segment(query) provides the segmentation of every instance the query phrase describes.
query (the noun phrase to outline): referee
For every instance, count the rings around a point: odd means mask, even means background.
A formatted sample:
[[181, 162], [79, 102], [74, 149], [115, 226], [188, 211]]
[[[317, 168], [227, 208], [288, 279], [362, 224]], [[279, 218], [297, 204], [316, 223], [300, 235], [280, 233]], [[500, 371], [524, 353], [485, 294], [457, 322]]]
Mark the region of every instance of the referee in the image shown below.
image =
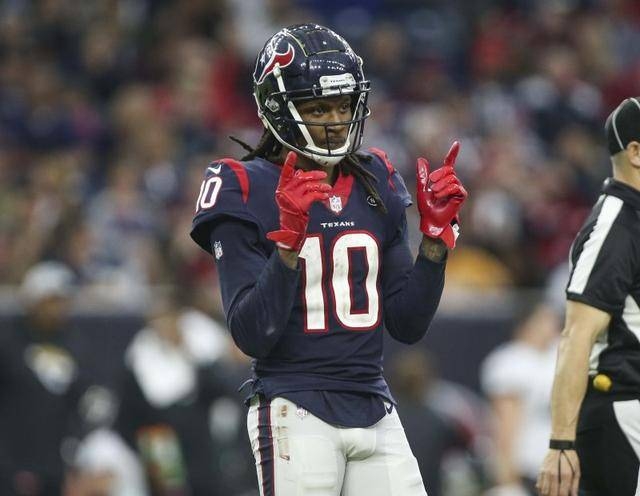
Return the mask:
[[605, 129], [614, 175], [604, 183], [602, 193], [571, 248], [571, 271], [567, 289], [566, 319], [560, 345], [552, 394], [552, 426], [550, 447], [539, 473], [537, 487], [541, 496], [631, 496], [640, 494], [639, 467], [640, 437], [640, 149], [640, 97], [625, 99], [606, 120]]

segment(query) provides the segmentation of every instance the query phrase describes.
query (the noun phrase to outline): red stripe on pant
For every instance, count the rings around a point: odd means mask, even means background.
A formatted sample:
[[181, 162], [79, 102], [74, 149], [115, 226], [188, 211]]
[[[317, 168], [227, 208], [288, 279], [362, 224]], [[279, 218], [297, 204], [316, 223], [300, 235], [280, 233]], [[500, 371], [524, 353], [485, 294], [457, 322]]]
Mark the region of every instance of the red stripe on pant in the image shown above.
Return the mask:
[[260, 396], [258, 411], [258, 448], [260, 455], [260, 468], [262, 476], [262, 496], [275, 496], [275, 475], [274, 471], [275, 467], [274, 444], [271, 425], [271, 410], [270, 405], [271, 401]]

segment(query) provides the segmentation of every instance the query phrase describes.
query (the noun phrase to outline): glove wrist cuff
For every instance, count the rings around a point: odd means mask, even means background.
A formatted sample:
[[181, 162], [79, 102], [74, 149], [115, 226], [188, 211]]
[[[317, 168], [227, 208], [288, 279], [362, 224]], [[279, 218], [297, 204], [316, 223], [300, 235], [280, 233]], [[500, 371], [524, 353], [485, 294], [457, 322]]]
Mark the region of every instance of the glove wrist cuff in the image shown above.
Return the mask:
[[267, 238], [270, 240], [275, 242], [278, 247], [286, 250], [299, 252], [304, 242], [305, 237], [305, 233], [301, 233], [289, 230], [280, 230], [267, 233]]
[[421, 232], [427, 236], [432, 238], [436, 238], [440, 237], [445, 228], [431, 225], [425, 218], [421, 219], [420, 228]]
[[451, 223], [443, 227], [439, 227], [431, 225], [424, 219], [421, 220], [420, 228], [421, 232], [427, 237], [435, 239], [441, 239], [449, 249], [454, 249], [459, 233], [459, 225], [455, 219], [451, 221]]

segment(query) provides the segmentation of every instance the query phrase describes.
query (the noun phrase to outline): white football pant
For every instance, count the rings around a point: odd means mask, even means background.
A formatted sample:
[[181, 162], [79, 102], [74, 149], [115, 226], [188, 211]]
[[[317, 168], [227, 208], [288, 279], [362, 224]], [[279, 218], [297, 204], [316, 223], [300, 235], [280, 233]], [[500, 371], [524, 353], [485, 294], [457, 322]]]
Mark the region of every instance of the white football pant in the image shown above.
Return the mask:
[[326, 423], [288, 400], [278, 397], [269, 402], [257, 396], [252, 399], [247, 422], [249, 435], [255, 459], [261, 496], [427, 496], [416, 460], [411, 451], [395, 407], [374, 425], [366, 428], [343, 428]]

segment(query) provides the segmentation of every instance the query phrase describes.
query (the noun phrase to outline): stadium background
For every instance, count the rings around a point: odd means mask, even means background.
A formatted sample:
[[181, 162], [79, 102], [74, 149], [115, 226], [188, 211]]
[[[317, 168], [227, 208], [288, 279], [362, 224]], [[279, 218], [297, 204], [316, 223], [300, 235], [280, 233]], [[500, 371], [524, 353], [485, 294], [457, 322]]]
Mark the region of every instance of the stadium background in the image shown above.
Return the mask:
[[[10, 325], [21, 313], [20, 282], [29, 268], [41, 261], [58, 260], [73, 269], [81, 289], [74, 300], [75, 341], [82, 352], [80, 363], [93, 380], [116, 391], [122, 355], [159, 288], [176, 287], [189, 304], [222, 321], [212, 261], [187, 237], [203, 169], [212, 158], [241, 155], [243, 150], [227, 138], [229, 134], [255, 144], [261, 133], [251, 94], [250, 74], [255, 55], [267, 37], [284, 25], [313, 20], [341, 32], [363, 58], [366, 77], [372, 81], [371, 116], [365, 129], [365, 145], [383, 147], [413, 189], [415, 157], [423, 155], [438, 163], [454, 138], [463, 143], [457, 169], [470, 194], [462, 215], [462, 236], [449, 261], [445, 294], [438, 317], [420, 346], [432, 354], [440, 378], [464, 391], [450, 409], [482, 440], [485, 411], [478, 377], [480, 364], [489, 351], [508, 339], [518, 317], [536, 302], [545, 299], [561, 311], [568, 248], [610, 169], [601, 132], [604, 118], [622, 98], [640, 94], [640, 10], [635, 0], [461, 1], [375, 0], [93, 0], [87, 3], [68, 0], [7, 0], [0, 7], [0, 326]], [[389, 341], [387, 362], [408, 349]], [[410, 225], [417, 226], [416, 211], [410, 210]]]

